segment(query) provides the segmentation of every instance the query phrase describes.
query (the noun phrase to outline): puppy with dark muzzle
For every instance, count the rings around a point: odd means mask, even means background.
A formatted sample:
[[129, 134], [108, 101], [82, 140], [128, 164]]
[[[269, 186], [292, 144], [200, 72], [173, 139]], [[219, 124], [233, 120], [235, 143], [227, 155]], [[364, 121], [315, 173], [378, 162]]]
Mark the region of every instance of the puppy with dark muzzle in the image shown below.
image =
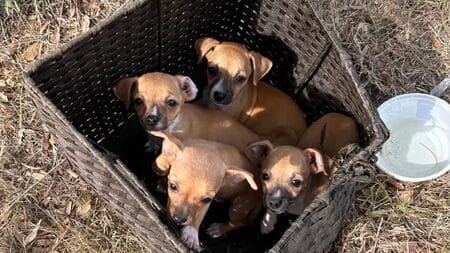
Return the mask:
[[257, 52], [248, 50], [240, 44], [229, 42], [220, 42], [211, 38], [202, 38], [196, 41], [196, 48], [199, 60], [206, 58], [208, 82], [203, 98], [208, 106], [225, 111], [230, 114], [263, 138], [267, 138], [277, 145], [296, 145], [306, 128], [303, 112], [297, 106], [291, 98], [278, 89], [261, 81], [264, 76], [269, 72], [272, 66], [272, 61]]
[[[151, 72], [138, 77], [133, 77], [124, 79], [114, 86], [114, 93], [127, 107], [132, 105], [142, 125], [148, 131], [165, 131], [172, 134], [177, 138], [183, 140], [189, 138], [199, 138], [216, 141], [234, 146], [244, 152], [248, 144], [259, 139], [257, 135], [225, 112], [203, 107], [198, 105], [187, 103], [195, 98], [198, 91], [196, 86], [190, 78], [186, 76], [176, 76], [158, 72]], [[156, 161], [158, 168], [170, 166], [164, 156], [159, 156]]]
[[277, 220], [277, 215], [287, 212], [291, 214], [300, 215], [307, 206], [313, 201], [316, 196], [327, 188], [329, 183], [329, 177], [335, 173], [337, 167], [328, 155], [333, 156], [343, 147], [352, 143], [359, 143], [359, 137], [356, 124], [351, 118], [337, 113], [331, 113], [324, 116], [308, 128], [297, 147], [288, 145], [275, 147], [267, 140], [257, 142], [250, 145], [247, 150], [247, 155], [261, 165], [264, 197], [264, 203], [266, 211], [261, 224], [261, 233], [268, 233], [273, 230]]

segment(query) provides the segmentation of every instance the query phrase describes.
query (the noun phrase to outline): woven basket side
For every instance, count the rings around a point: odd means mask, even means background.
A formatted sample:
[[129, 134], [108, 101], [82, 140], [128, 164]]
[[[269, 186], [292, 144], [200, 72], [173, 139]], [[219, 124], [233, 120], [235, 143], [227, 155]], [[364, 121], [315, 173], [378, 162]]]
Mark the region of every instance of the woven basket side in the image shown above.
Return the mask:
[[[315, 16], [307, 1], [303, 0], [298, 1], [287, 0], [281, 1], [263, 1], [259, 12], [260, 18], [258, 21], [257, 32], [265, 36], [276, 36], [280, 43], [278, 44], [265, 43], [266, 48], [262, 51], [276, 63], [285, 61], [285, 59], [291, 59], [290, 66], [286, 66], [286, 63], [282, 64], [274, 64], [272, 71], [274, 73], [280, 73], [276, 76], [269, 76], [269, 82], [276, 84], [282, 81], [291, 86], [288, 91], [293, 95], [302, 87], [306, 84], [327, 52], [331, 42]], [[287, 70], [292, 73], [293, 83], [288, 80], [284, 80], [283, 75]], [[277, 67], [282, 65], [283, 68]]]
[[142, 189], [144, 189], [131, 173], [120, 163], [109, 163], [102, 154], [97, 151], [88, 143], [84, 139], [80, 134], [76, 133], [74, 128], [69, 125], [63, 115], [61, 115], [37, 89], [29, 85], [27, 91], [36, 107], [43, 122], [56, 137], [61, 148], [71, 164], [79, 174], [94, 190], [116, 213], [128, 225], [146, 242], [147, 247], [158, 252], [180, 252], [184, 247], [176, 240], [172, 234], [168, 232], [167, 226], [161, 223], [155, 210], [154, 203], [157, 202]]
[[130, 117], [130, 113], [123, 110], [123, 106], [115, 97], [111, 88], [120, 79], [127, 76], [141, 74], [147, 71], [158, 68], [158, 14], [156, 1], [146, 1], [132, 6], [110, 19], [106, 21], [104, 25], [99, 25], [85, 33], [76, 40], [37, 64], [29, 73], [38, 88], [46, 95], [77, 129], [81, 133], [93, 141], [100, 142]]
[[[239, 1], [176, 0], [172, 1], [161, 1], [161, 70], [173, 73], [181, 73], [190, 74], [194, 72], [194, 68], [197, 59], [195, 54], [194, 43], [199, 37], [208, 36], [221, 40], [232, 40], [243, 44], [249, 49], [258, 51], [273, 61], [273, 66], [265, 80], [289, 92], [307, 81], [329, 47], [330, 43], [325, 33], [319, 29], [319, 23], [314, 18], [313, 12], [309, 9], [305, 9], [306, 1], [300, 1], [297, 7], [297, 2], [291, 1]], [[200, 75], [206, 75], [205, 69], [200, 69]], [[291, 8], [294, 4], [296, 8]]]

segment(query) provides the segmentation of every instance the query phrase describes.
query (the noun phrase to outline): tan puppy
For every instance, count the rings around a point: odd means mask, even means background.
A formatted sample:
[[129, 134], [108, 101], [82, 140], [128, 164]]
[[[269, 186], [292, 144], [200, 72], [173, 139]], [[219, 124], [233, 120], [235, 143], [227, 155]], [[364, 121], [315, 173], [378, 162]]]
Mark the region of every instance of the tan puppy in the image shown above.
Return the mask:
[[[127, 107], [131, 105], [133, 106], [142, 125], [148, 131], [166, 131], [183, 140], [187, 138], [199, 138], [216, 141], [232, 145], [244, 151], [249, 143], [260, 139], [257, 135], [226, 113], [192, 104], [184, 103], [194, 99], [197, 94], [197, 87], [188, 76], [175, 76], [158, 72], [154, 72], [145, 74], [139, 77], [133, 77], [124, 79], [114, 86], [114, 92], [119, 99], [124, 102]], [[156, 161], [158, 166], [169, 167], [162, 157]]]
[[[254, 159], [260, 162], [262, 169], [262, 174], [264, 198], [264, 202], [267, 209], [261, 225], [261, 233], [268, 233], [272, 231], [277, 221], [277, 215], [286, 212], [293, 214], [300, 215], [303, 211], [314, 199], [318, 194], [325, 190], [329, 183], [329, 178], [336, 170], [336, 166], [333, 161], [328, 155], [332, 156], [336, 155], [339, 149], [349, 144], [359, 142], [357, 127], [354, 121], [350, 117], [335, 113], [331, 113], [324, 116], [316, 122], [308, 129], [300, 142], [302, 149], [292, 146], [281, 146], [275, 147], [268, 141], [259, 141], [248, 146], [247, 154]], [[330, 153], [325, 154], [317, 149], [321, 146], [321, 137], [325, 125], [326, 129], [322, 143], [325, 151]]]
[[169, 197], [168, 208], [171, 219], [176, 223], [183, 226], [181, 239], [190, 249], [201, 250], [198, 234], [199, 228], [212, 200], [216, 198], [228, 200], [232, 202], [229, 212], [230, 221], [228, 223], [212, 224], [206, 232], [213, 238], [221, 236], [227, 232], [253, 222], [262, 206], [261, 200], [262, 196], [258, 186], [252, 175], [260, 176], [244, 154], [234, 147], [216, 142], [199, 139], [189, 139], [182, 142], [174, 137], [157, 131], [155, 134], [164, 138], [163, 145], [163, 152], [165, 156], [170, 158], [171, 167], [168, 171], [168, 193]]
[[200, 60], [206, 57], [208, 64], [207, 70], [208, 80], [204, 98], [206, 103], [210, 106], [227, 112], [261, 136], [267, 138], [277, 145], [296, 145], [306, 128], [303, 112], [297, 106], [288, 96], [276, 88], [260, 81], [269, 71], [273, 63], [267, 58], [258, 53], [248, 50], [240, 44], [229, 42], [220, 42], [211, 38], [202, 38], [196, 41], [196, 51]]

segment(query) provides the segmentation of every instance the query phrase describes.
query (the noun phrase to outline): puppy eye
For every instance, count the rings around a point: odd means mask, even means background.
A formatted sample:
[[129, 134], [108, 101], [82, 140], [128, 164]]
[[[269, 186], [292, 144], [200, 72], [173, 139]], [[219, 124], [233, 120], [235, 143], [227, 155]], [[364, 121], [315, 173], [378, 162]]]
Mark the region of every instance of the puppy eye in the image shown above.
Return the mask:
[[173, 107], [177, 105], [177, 102], [175, 100], [171, 99], [170, 99], [166, 101], [166, 104], [171, 107]]
[[140, 98], [135, 98], [133, 102], [133, 103], [135, 106], [139, 106], [139, 105], [143, 104], [143, 100]]
[[212, 200], [212, 198], [208, 197], [204, 197], [206, 198], [201, 199], [201, 202], [205, 204], [207, 204], [211, 202]]
[[178, 190], [178, 188], [176, 184], [172, 183], [170, 183], [169, 186], [170, 190], [174, 191], [174, 192]]
[[291, 183], [294, 187], [300, 187], [300, 186], [302, 182], [301, 180], [297, 179], [293, 179], [292, 178]]
[[263, 181], [267, 181], [270, 180], [270, 175], [267, 173], [262, 173], [262, 179]]
[[240, 83], [241, 82], [245, 81], [246, 79], [246, 77], [242, 75], [239, 75], [235, 77], [235, 81]]
[[218, 73], [218, 66], [216, 65], [210, 65], [209, 67], [208, 65], [207, 71], [209, 75], [214, 76]]

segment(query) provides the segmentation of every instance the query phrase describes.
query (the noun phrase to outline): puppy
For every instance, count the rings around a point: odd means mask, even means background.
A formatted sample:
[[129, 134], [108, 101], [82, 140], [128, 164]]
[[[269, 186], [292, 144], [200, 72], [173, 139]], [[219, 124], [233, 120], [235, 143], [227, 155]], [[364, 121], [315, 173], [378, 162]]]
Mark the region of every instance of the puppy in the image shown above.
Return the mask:
[[[329, 178], [336, 170], [336, 166], [333, 161], [328, 155], [332, 156], [336, 155], [340, 148], [352, 143], [359, 143], [359, 138], [356, 123], [350, 118], [341, 114], [331, 113], [324, 116], [316, 122], [306, 131], [299, 144], [301, 148], [286, 145], [275, 147], [267, 140], [256, 142], [248, 146], [247, 154], [253, 159], [260, 162], [262, 172], [261, 176], [263, 183], [264, 203], [266, 207], [266, 211], [261, 224], [261, 233], [268, 233], [272, 231], [277, 221], [277, 215], [286, 212], [293, 214], [300, 215], [307, 206], [313, 201], [316, 196], [327, 188], [329, 183]], [[322, 145], [323, 150], [319, 151]]]
[[[133, 106], [142, 126], [148, 131], [165, 131], [172, 134], [177, 138], [183, 140], [187, 138], [200, 138], [219, 142], [232, 145], [244, 152], [248, 144], [259, 139], [257, 135], [226, 113], [216, 110], [202, 107], [198, 105], [185, 103], [192, 100], [196, 97], [198, 91], [196, 86], [189, 77], [179, 75], [175, 76], [158, 72], [151, 72], [138, 77], [133, 77], [124, 79], [114, 86], [113, 90], [116, 95], [127, 107]], [[163, 155], [157, 158], [157, 166], [165, 167], [170, 166], [165, 160]]]
[[240, 44], [229, 42], [220, 42], [211, 38], [202, 38], [197, 40], [195, 45], [199, 60], [206, 58], [208, 66], [207, 70], [208, 82], [203, 98], [210, 107], [217, 108], [230, 114], [259, 135], [269, 139], [273, 143], [277, 145], [296, 145], [306, 128], [303, 112], [297, 106], [288, 96], [276, 88], [260, 81], [269, 71], [272, 66], [271, 60], [253, 51], [249, 51]]
[[210, 225], [206, 232], [213, 238], [222, 236], [229, 231], [249, 224], [254, 221], [262, 206], [261, 200], [262, 196], [258, 186], [253, 177], [254, 174], [259, 177], [259, 175], [246, 156], [235, 147], [226, 144], [200, 139], [188, 139], [183, 142], [169, 134], [158, 132], [153, 133], [163, 138], [163, 153], [170, 158], [171, 168], [164, 172], [168, 173], [168, 208], [171, 219], [179, 225], [183, 226], [181, 240], [190, 248], [199, 251], [201, 247], [198, 234], [200, 225], [213, 199], [218, 198], [222, 200], [231, 200], [231, 206], [229, 212], [230, 221], [226, 223], [217, 223]]

